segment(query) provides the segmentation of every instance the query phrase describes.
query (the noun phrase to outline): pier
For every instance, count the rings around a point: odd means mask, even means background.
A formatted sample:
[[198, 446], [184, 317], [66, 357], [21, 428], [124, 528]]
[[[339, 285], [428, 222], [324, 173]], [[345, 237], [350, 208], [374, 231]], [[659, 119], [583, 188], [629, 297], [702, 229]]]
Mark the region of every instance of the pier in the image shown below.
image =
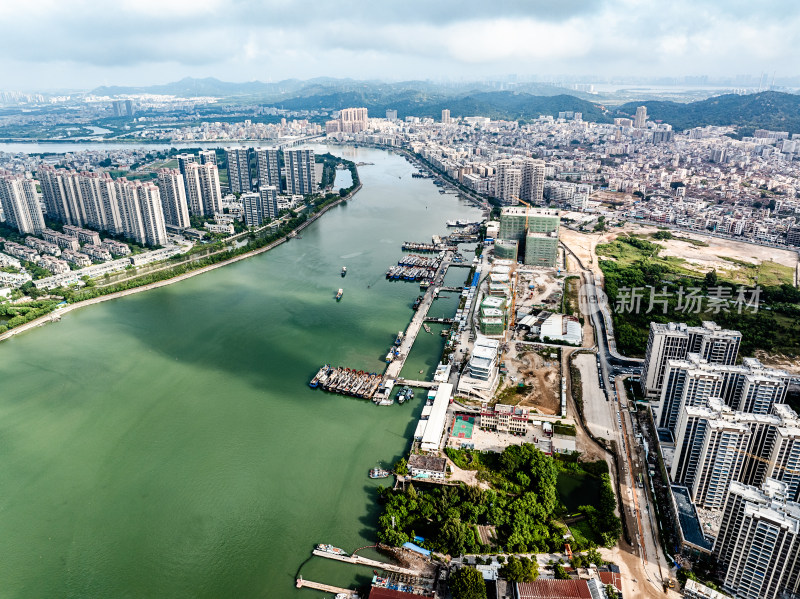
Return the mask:
[[402, 249], [408, 251], [430, 252], [431, 253], [443, 251], [456, 251], [456, 246], [448, 246], [444, 244], [423, 243], [417, 242], [409, 242], [407, 241], [402, 244]]
[[307, 580], [306, 580], [301, 577], [296, 578], [296, 587], [301, 588], [305, 587], [322, 591], [328, 593], [340, 594], [345, 594], [352, 599], [358, 599], [359, 596], [357, 592], [352, 590]]
[[[388, 365], [384, 375], [384, 379], [397, 379], [412, 348], [418, 334], [423, 325], [434, 298], [435, 290], [433, 285], [427, 289], [419, 306], [406, 330], [399, 348], [399, 354], [395, 360]], [[433, 278], [434, 284], [437, 282], [441, 283], [452, 258], [452, 253], [448, 251], [439, 265]]]
[[401, 574], [417, 576], [421, 573], [419, 571], [406, 568], [356, 555], [344, 556], [315, 549], [311, 552], [316, 556], [327, 558], [356, 565], [361, 565]]
[[434, 323], [449, 324], [453, 324], [454, 320], [453, 318], [444, 318], [430, 317], [426, 317], [424, 320], [425, 323]]

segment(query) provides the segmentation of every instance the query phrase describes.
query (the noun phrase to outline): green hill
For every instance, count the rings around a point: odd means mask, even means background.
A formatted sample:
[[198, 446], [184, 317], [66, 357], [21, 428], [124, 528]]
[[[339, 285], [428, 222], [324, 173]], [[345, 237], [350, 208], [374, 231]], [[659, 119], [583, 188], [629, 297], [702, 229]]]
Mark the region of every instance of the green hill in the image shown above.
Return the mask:
[[621, 105], [614, 116], [633, 115], [638, 105], [647, 106], [648, 115], [651, 119], [669, 122], [677, 131], [705, 125], [734, 126], [742, 133], [749, 134], [755, 129], [759, 128], [800, 133], [800, 95], [770, 91], [746, 95], [728, 94], [686, 104], [660, 101], [634, 102]]

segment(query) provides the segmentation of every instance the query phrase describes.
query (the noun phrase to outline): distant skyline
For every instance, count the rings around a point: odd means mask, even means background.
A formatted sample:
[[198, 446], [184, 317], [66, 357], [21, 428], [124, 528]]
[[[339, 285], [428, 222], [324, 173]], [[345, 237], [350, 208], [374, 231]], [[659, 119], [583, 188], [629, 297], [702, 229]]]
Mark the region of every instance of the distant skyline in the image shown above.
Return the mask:
[[526, 0], [466, 1], [450, 4], [416, 0], [388, 3], [360, 0], [290, 2], [277, 0], [259, 2], [210, 0], [120, 0], [110, 3], [88, 0], [41, 0], [35, 3], [0, 0], [6, 26], [0, 41], [0, 68], [4, 76], [0, 88], [8, 90], [89, 89], [102, 85], [150, 85], [191, 77], [214, 77], [227, 81], [303, 79], [325, 76], [341, 78], [399, 80], [419, 79], [472, 80], [518, 74], [521, 78], [558, 76], [639, 77], [677, 77], [696, 75], [720, 77], [767, 74], [767, 81], [800, 75], [800, 6], [792, 0], [743, 1], [679, 0], [661, 4], [636, 0]]

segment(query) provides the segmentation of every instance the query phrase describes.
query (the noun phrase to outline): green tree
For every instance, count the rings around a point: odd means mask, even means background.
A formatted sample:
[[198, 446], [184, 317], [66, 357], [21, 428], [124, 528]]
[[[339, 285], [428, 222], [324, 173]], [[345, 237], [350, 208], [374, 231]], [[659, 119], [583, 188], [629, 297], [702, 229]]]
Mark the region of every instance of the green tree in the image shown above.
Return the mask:
[[563, 565], [559, 563], [555, 565], [554, 570], [554, 575], [555, 579], [560, 580], [567, 580], [571, 579], [570, 575], [567, 572]]
[[486, 599], [487, 595], [483, 576], [474, 568], [466, 567], [458, 570], [451, 575], [448, 581], [449, 587], [454, 599]]
[[718, 284], [718, 276], [716, 270], [712, 269], [705, 274], [705, 283], [706, 287], [716, 287]]
[[408, 474], [408, 470], [407, 461], [405, 458], [401, 458], [394, 466], [394, 471], [397, 475], [404, 476]]
[[600, 555], [599, 551], [596, 549], [590, 549], [586, 555], [586, 560], [588, 564], [593, 564], [598, 567], [599, 567], [605, 564], [605, 562]]
[[502, 577], [511, 582], [533, 582], [538, 576], [538, 563], [526, 557], [517, 558], [516, 556], [510, 556], [506, 565], [500, 568], [499, 572]]

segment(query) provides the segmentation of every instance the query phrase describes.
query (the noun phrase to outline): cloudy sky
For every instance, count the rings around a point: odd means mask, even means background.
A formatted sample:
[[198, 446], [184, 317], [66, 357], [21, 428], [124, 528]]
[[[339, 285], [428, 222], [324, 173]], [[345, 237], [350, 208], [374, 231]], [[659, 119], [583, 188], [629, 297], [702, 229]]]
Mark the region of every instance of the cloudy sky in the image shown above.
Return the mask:
[[172, 81], [187, 76], [211, 76], [230, 81], [264, 80], [326, 76], [398, 80], [415, 78], [468, 79], [510, 74], [529, 75], [672, 76], [701, 74], [727, 76], [777, 71], [778, 77], [800, 75], [800, 3], [795, 0], [523, 0], [303, 0], [0, 0], [4, 27], [0, 42], [0, 89], [90, 88], [102, 84], [140, 85]]

